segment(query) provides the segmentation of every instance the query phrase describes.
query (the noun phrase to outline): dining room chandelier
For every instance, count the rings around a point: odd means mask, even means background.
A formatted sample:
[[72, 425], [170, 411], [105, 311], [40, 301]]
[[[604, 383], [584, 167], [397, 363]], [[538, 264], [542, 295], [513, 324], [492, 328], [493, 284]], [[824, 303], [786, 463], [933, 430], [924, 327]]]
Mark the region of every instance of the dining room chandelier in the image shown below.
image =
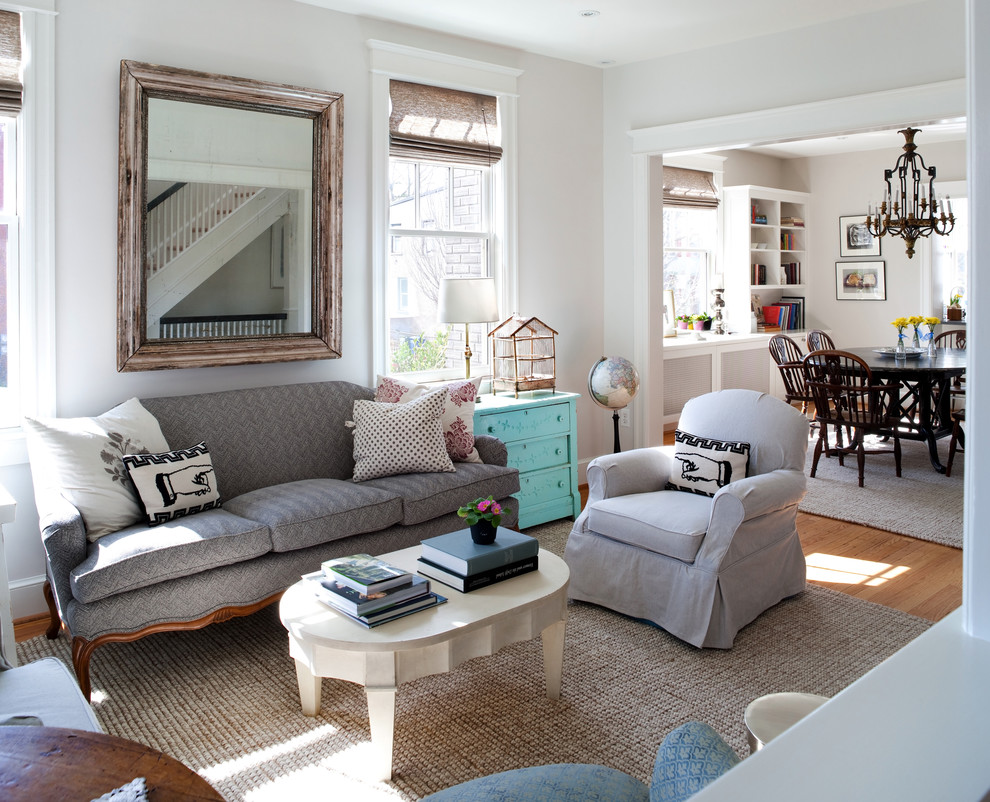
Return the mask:
[[[904, 151], [898, 158], [894, 168], [884, 170], [886, 187], [883, 200], [879, 205], [869, 204], [866, 225], [872, 236], [881, 237], [887, 234], [901, 237], [905, 240], [907, 257], [912, 258], [915, 252], [914, 246], [919, 237], [927, 237], [933, 233], [945, 235], [952, 231], [954, 223], [950, 200], [945, 195], [941, 200], [937, 199], [934, 190], [935, 166], [926, 166], [914, 142], [914, 136], [921, 130], [909, 127], [899, 131], [905, 138]], [[895, 174], [899, 183], [896, 188], [891, 185]], [[928, 177], [927, 188], [922, 180], [925, 173]]]

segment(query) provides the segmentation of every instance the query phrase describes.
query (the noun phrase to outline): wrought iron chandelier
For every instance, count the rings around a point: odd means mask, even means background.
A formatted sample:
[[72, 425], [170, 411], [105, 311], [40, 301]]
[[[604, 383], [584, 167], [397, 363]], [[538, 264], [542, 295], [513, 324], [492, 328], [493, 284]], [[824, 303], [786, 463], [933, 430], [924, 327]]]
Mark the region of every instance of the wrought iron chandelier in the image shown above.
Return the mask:
[[[909, 127], [899, 131], [905, 137], [904, 152], [898, 158], [894, 168], [884, 171], [886, 186], [884, 198], [879, 207], [869, 204], [866, 225], [871, 234], [878, 237], [888, 234], [901, 237], [906, 241], [908, 259], [915, 254], [914, 245], [919, 237], [927, 237], [932, 233], [943, 235], [950, 233], [955, 225], [950, 200], [946, 197], [938, 201], [933, 188], [937, 169], [933, 166], [926, 166], [914, 142], [914, 137], [920, 130]], [[896, 193], [890, 182], [896, 173], [899, 183]], [[923, 172], [928, 176], [927, 190], [922, 181]]]

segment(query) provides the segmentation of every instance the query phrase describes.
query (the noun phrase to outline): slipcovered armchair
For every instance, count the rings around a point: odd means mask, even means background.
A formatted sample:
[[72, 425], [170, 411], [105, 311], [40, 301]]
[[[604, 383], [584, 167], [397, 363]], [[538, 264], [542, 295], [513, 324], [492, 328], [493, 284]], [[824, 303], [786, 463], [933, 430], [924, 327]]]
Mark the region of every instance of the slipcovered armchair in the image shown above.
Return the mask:
[[[639, 449], [597, 458], [588, 465], [589, 498], [568, 539], [564, 555], [571, 572], [569, 596], [655, 623], [673, 635], [697, 647], [730, 648], [738, 631], [770, 606], [805, 589], [805, 562], [796, 527], [796, 511], [806, 489], [804, 470], [809, 424], [799, 411], [779, 399], [755, 391], [731, 389], [692, 398], [684, 407], [678, 425], [678, 445]], [[706, 461], [705, 457], [689, 457], [693, 444], [716, 449], [744, 451], [739, 444], [749, 444], [748, 465], [736, 454], [732, 476], [728, 458], [719, 467], [714, 481], [699, 481], [695, 464]], [[668, 488], [671, 480], [690, 486], [710, 484], [714, 496]]]

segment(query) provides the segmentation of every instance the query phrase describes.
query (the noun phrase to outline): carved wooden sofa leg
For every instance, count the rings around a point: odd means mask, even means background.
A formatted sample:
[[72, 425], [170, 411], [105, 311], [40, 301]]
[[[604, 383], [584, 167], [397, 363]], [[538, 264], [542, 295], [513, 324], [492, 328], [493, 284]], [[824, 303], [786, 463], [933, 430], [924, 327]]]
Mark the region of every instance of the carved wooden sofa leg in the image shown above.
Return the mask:
[[89, 670], [90, 659], [93, 652], [100, 643], [100, 639], [89, 641], [81, 637], [72, 637], [72, 658], [74, 670], [83, 696], [89, 701], [91, 696], [91, 686]]
[[48, 606], [50, 618], [49, 625], [46, 631], [46, 637], [50, 640], [56, 639], [61, 629], [61, 622], [58, 611], [53, 592], [50, 583], [47, 579], [43, 586], [43, 594]]

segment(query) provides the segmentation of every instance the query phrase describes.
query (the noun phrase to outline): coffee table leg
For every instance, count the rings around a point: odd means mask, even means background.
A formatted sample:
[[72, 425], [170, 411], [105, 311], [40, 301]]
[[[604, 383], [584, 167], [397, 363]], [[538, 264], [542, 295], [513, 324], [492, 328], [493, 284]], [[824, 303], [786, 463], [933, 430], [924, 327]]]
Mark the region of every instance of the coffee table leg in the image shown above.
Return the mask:
[[392, 759], [394, 732], [395, 702], [396, 687], [373, 688], [366, 686], [366, 694], [369, 716], [374, 765], [375, 779], [390, 780], [392, 776]]
[[565, 631], [566, 621], [558, 621], [542, 631], [541, 636], [543, 650], [547, 695], [551, 699], [559, 699], [561, 690]]
[[296, 660], [295, 663], [302, 710], [303, 714], [309, 716], [318, 716], [321, 705], [321, 692], [322, 678], [313, 675], [307, 666], [300, 660]]

